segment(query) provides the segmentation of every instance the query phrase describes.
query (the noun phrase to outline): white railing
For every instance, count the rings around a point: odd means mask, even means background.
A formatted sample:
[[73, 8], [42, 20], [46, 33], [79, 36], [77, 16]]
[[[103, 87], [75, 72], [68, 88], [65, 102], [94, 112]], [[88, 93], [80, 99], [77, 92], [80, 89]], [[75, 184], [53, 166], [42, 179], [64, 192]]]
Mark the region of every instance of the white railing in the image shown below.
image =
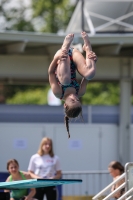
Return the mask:
[[[117, 200], [120, 200], [125, 199], [125, 197], [129, 195], [133, 192], [133, 188], [130, 189]], [[126, 200], [129, 199], [133, 199], [133, 196], [129, 196], [127, 199], [126, 197]]]
[[[125, 173], [124, 173], [116, 180], [111, 183], [110, 183], [112, 178], [108, 172], [109, 171], [70, 171], [68, 172], [64, 171], [63, 174], [63, 178], [68, 179], [81, 179], [83, 180], [82, 184], [63, 185], [63, 196], [73, 196], [73, 200], [75, 196], [92, 196], [92, 199], [94, 200], [98, 200], [99, 198], [105, 200], [111, 199], [115, 194], [123, 188], [125, 188], [125, 192], [118, 200], [126, 199], [127, 200], [133, 199], [133, 163], [127, 163], [125, 166]], [[122, 179], [124, 178], [125, 180], [126, 181], [113, 191], [111, 193], [111, 187]], [[96, 191], [100, 191], [99, 193]]]
[[99, 197], [104, 196], [105, 192], [107, 192], [108, 189], [112, 189], [110, 188], [119, 181], [124, 178], [125, 180], [126, 181], [117, 188], [109, 194], [104, 198], [103, 199], [103, 200], [107, 200], [114, 196], [115, 194], [123, 188], [125, 188], [125, 192], [122, 196], [118, 198], [118, 200], [127, 199], [125, 200], [133, 199], [133, 163], [126, 163], [125, 166], [125, 173], [122, 174], [118, 179], [114, 181], [103, 189], [103, 190], [96, 195], [91, 199], [96, 200], [98, 200]]
[[108, 171], [63, 171], [63, 178], [66, 179], [82, 179], [82, 183], [66, 185], [63, 185], [62, 190], [63, 197], [64, 196], [93, 196], [97, 193], [103, 188], [110, 183], [112, 179], [111, 178]]
[[116, 189], [103, 199], [106, 200], [107, 200], [111, 198], [112, 196], [113, 198], [113, 194], [114, 195], [118, 192], [123, 188], [125, 187], [125, 183], [122, 184]]
[[[125, 173], [123, 173], [118, 179], [114, 181], [110, 184], [108, 185], [100, 192], [91, 199], [95, 200], [99, 200], [97, 199], [100, 198], [100, 197], [105, 195], [105, 191], [106, 192], [109, 190], [111, 190], [111, 187], [123, 178], [125, 177]], [[125, 187], [125, 183], [123, 183], [123, 184], [119, 186], [119, 187], [104, 198], [104, 200], [108, 200], [109, 199], [116, 193], [124, 187]]]

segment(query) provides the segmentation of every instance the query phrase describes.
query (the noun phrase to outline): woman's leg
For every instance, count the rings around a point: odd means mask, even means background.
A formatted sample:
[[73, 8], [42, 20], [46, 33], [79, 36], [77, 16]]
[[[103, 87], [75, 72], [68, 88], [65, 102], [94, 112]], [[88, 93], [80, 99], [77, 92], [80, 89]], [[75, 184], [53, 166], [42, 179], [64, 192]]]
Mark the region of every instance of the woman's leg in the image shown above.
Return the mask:
[[70, 63], [70, 59], [68, 55], [68, 52], [72, 41], [74, 36], [73, 34], [70, 34], [66, 36], [61, 49], [60, 51], [60, 55], [61, 55], [59, 62], [58, 60], [57, 72], [57, 76], [59, 80], [62, 85], [67, 85], [71, 83], [71, 76]]
[[93, 78], [95, 74], [96, 62], [97, 58], [95, 53], [91, 51], [93, 50], [92, 49], [89, 39], [88, 34], [86, 32], [82, 32], [81, 34], [84, 41], [83, 49], [86, 53], [86, 59], [82, 58], [84, 57], [79, 55], [75, 52], [77, 51], [74, 51], [73, 55], [75, 62], [76, 60], [77, 65], [77, 69], [80, 74], [85, 78], [88, 80], [92, 79]]
[[45, 191], [46, 193], [47, 200], [57, 200], [57, 188], [54, 186], [50, 187], [47, 187]]
[[36, 193], [34, 197], [35, 198], [39, 200], [43, 200], [44, 196], [44, 188], [36, 188]]

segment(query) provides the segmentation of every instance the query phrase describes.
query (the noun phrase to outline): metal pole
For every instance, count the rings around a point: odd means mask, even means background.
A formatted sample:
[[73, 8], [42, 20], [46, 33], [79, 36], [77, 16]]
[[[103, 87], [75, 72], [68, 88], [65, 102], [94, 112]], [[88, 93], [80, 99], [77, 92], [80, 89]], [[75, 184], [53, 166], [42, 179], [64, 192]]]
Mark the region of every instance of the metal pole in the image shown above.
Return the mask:
[[84, 30], [84, 0], [81, 0], [81, 28], [83, 32]]

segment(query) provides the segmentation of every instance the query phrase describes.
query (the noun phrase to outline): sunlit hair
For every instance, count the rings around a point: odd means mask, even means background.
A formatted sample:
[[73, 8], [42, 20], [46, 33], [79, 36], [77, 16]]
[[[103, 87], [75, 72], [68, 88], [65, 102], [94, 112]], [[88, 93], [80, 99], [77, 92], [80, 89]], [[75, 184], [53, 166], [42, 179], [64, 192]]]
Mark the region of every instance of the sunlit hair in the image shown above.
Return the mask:
[[112, 161], [109, 165], [108, 168], [118, 169], [120, 172], [120, 174], [124, 173], [124, 167], [120, 162], [116, 161]]
[[7, 170], [9, 170], [9, 166], [10, 164], [14, 164], [15, 163], [19, 168], [19, 164], [17, 160], [15, 159], [10, 159], [9, 161], [8, 159], [7, 166]]
[[81, 105], [77, 104], [79, 105], [72, 106], [74, 107], [70, 106], [72, 107], [66, 106], [65, 109], [65, 115], [64, 119], [66, 128], [67, 129], [68, 137], [69, 138], [70, 138], [69, 127], [69, 118], [75, 118], [79, 116], [83, 119], [82, 114], [82, 109]]
[[42, 156], [46, 153], [43, 151], [43, 145], [47, 143], [48, 142], [50, 142], [51, 146], [51, 148], [49, 154], [51, 157], [54, 157], [53, 146], [52, 139], [48, 138], [49, 137], [44, 137], [41, 142], [37, 153], [41, 156]]

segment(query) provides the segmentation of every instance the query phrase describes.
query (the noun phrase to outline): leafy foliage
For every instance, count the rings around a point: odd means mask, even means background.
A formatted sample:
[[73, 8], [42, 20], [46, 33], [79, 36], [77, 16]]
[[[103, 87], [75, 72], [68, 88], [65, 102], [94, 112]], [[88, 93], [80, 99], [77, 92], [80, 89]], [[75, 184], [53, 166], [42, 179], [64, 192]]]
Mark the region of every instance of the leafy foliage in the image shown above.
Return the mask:
[[56, 33], [60, 30], [65, 30], [66, 26], [67, 26], [71, 16], [75, 7], [75, 5], [72, 5], [70, 0], [48, 0], [50, 1], [42, 0], [32, 0], [32, 4], [33, 12], [34, 13], [33, 17], [40, 17], [44, 19], [44, 23], [42, 27], [40, 27], [42, 32], [49, 32]]
[[23, 0], [19, 0], [18, 4], [16, 4], [12, 1], [14, 0], [1, 0], [0, 9], [0, 18], [2, 22], [1, 23], [1, 29], [5, 30], [9, 30], [26, 31], [34, 31], [34, 28], [32, 23], [31, 20], [26, 17], [26, 12], [28, 8], [26, 7], [25, 6]]
[[[43, 26], [40, 26], [40, 29], [45, 32], [51, 32], [55, 33], [61, 30], [65, 30], [68, 23], [75, 7], [76, 6], [71, 4], [71, 0], [32, 0], [33, 17], [35, 18], [39, 17], [44, 20]], [[3, 20], [3, 24], [6, 24], [5, 27], [6, 30], [32, 31], [35, 30], [31, 21], [25, 17], [26, 8], [25, 7], [22, 0], [19, 1], [19, 7], [13, 6], [10, 7], [12, 0], [1, 0], [0, 9], [0, 16]], [[118, 83], [94, 83], [90, 82], [87, 87], [86, 94], [82, 98], [82, 103], [86, 105], [89, 104], [96, 105], [100, 104], [105, 105], [115, 105], [119, 104], [119, 87]], [[6, 87], [5, 95], [7, 99], [5, 103], [20, 104], [47, 104], [47, 92], [49, 88], [49, 84], [45, 87], [17, 86], [10, 87]]]
[[28, 87], [25, 91], [24, 89], [24, 91], [20, 90], [14, 94], [14, 96], [10, 98], [7, 98], [6, 103], [9, 104], [37, 104], [42, 105], [47, 104], [47, 94], [50, 87], [48, 85], [47, 87], [39, 88], [40, 87], [32, 88], [29, 89]]
[[[118, 105], [119, 103], [119, 94], [120, 92], [119, 85], [118, 83], [114, 83], [108, 82], [110, 83], [101, 83], [95, 82], [97, 83], [92, 82], [88, 84], [86, 93], [82, 98], [81, 100], [83, 105]], [[20, 89], [18, 85], [16, 88], [16, 89], [11, 90], [11, 87], [10, 90], [13, 95], [14, 94], [13, 96], [9, 95], [6, 101], [7, 104], [38, 104], [42, 105], [43, 104], [47, 104], [47, 94], [50, 87], [49, 84], [47, 85], [42, 87], [36, 86], [28, 87], [30, 86], [24, 87], [20, 86]]]
[[110, 82], [105, 82], [101, 83], [95, 82], [97, 83], [88, 83], [87, 88], [86, 94], [82, 97], [82, 103], [86, 105], [88, 104], [95, 105], [118, 105], [120, 101], [120, 97], [119, 99], [120, 93], [119, 85], [118, 83]]
[[[23, 0], [19, 0], [16, 4], [13, 0], [1, 0], [0, 9], [0, 19], [2, 22], [1, 26], [1, 30], [7, 30], [28, 31], [34, 31], [36, 30], [36, 26], [39, 27], [39, 31], [52, 33], [56, 33], [61, 30], [65, 30], [67, 26], [72, 14], [75, 7], [75, 5], [71, 3], [71, 0], [48, 0], [50, 1], [42, 0], [32, 0], [32, 6], [30, 7], [26, 7]], [[28, 11], [29, 11], [34, 14], [30, 14], [30, 18], [26, 16]], [[36, 25], [36, 19], [40, 19], [40, 20]], [[43, 22], [44, 23], [40, 23], [40, 21]]]

